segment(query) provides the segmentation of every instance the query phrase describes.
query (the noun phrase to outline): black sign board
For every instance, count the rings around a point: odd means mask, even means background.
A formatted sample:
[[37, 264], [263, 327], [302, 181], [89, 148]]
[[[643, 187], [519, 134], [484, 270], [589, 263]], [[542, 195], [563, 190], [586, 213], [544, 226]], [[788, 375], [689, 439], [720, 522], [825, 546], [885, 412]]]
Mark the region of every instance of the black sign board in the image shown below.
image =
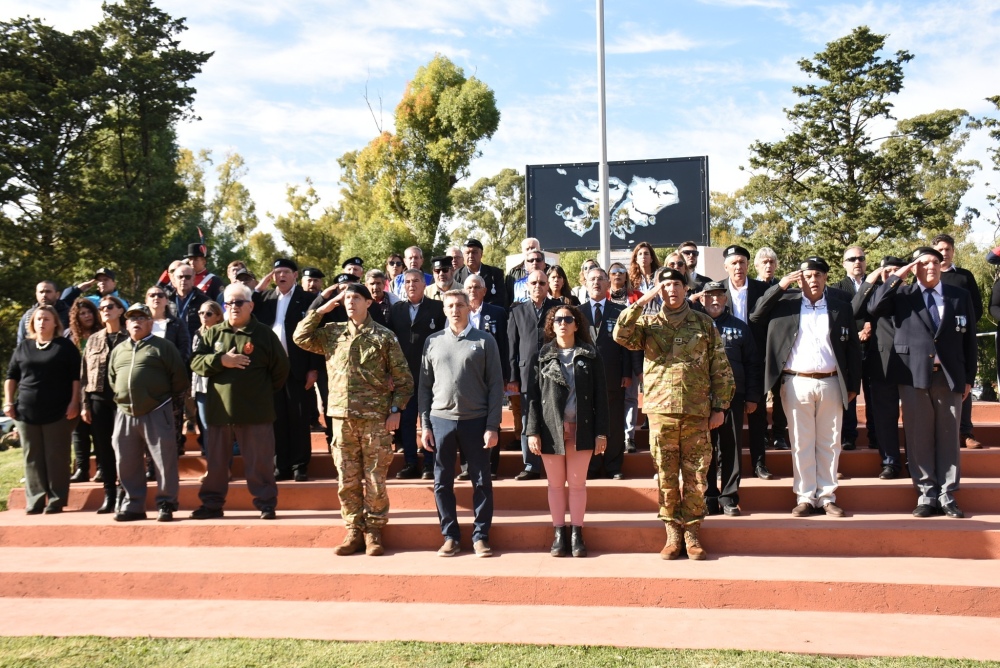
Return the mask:
[[[656, 247], [672, 247], [690, 239], [701, 245], [709, 245], [708, 157], [693, 157], [652, 160], [609, 162], [610, 248], [615, 249], [630, 248], [642, 240]], [[539, 239], [542, 248], [548, 250], [594, 250], [600, 248], [598, 162], [554, 165], [530, 165], [526, 167], [527, 217], [527, 234]]]

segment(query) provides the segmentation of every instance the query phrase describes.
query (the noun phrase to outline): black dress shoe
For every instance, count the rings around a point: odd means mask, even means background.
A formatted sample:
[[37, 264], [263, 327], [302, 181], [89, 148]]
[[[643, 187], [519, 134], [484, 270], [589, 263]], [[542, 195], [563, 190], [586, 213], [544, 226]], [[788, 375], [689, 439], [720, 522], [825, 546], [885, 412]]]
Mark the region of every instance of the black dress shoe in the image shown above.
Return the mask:
[[519, 473], [515, 476], [515, 480], [520, 481], [531, 480], [535, 480], [540, 479], [540, 473], [536, 471], [532, 471], [526, 469]]
[[722, 507], [722, 511], [726, 516], [737, 517], [741, 515], [741, 511], [737, 505], [730, 504]]
[[620, 472], [616, 472], [618, 473], [614, 473], [609, 477], [614, 480], [624, 480], [624, 475]]
[[785, 436], [779, 435], [774, 438], [773, 445], [774, 450], [790, 450], [791, 448], [788, 440]]
[[636, 453], [637, 449], [634, 439], [628, 439], [625, 446], [625, 452], [629, 454]]
[[162, 522], [169, 522], [173, 520], [173, 508], [166, 504], [160, 506], [158, 513], [157, 520], [155, 521]]
[[713, 497], [711, 498], [706, 498], [706, 511], [709, 516], [714, 516], [722, 514], [722, 510], [719, 501], [717, 497]]
[[60, 514], [63, 510], [63, 506], [48, 506], [44, 508], [44, 514]]
[[456, 475], [455, 479], [461, 481], [468, 481], [471, 477], [468, 471], [462, 471]]
[[99, 467], [92, 481], [96, 483], [103, 483], [104, 479], [103, 471]]
[[260, 519], [265, 520], [272, 520], [276, 519], [275, 508], [267, 506], [261, 509]]
[[421, 475], [421, 479], [426, 480], [432, 480], [434, 479], [434, 475], [433, 470], [424, 470]]
[[396, 479], [415, 479], [420, 477], [420, 468], [415, 464], [406, 464], [396, 475]]
[[856, 449], [856, 446], [853, 440], [844, 440], [842, 443], [842, 451], [852, 451]]
[[116, 492], [113, 490], [105, 492], [105, 498], [103, 504], [96, 512], [98, 514], [109, 514], [116, 511]]
[[222, 518], [225, 514], [221, 508], [216, 509], [208, 508], [204, 506], [201, 506], [192, 512], [190, 516], [191, 519], [202, 520]]
[[70, 483], [88, 482], [89, 478], [89, 472], [81, 468], [82, 469], [77, 469], [69, 479]]
[[765, 465], [761, 464], [756, 466], [754, 472], [756, 476], [760, 479], [765, 480], [771, 480], [776, 477], [769, 471]]
[[283, 471], [275, 470], [274, 476], [276, 481], [284, 481], [293, 480], [294, 474], [290, 471]]
[[114, 521], [123, 522], [145, 520], [147, 515], [143, 512], [137, 512], [125, 511], [115, 514]]
[[294, 482], [303, 482], [308, 481], [308, 476], [306, 472], [302, 471], [296, 471], [294, 474]]
[[26, 509], [26, 515], [33, 515], [42, 514], [45, 509], [41, 506], [38, 507]]
[[943, 504], [941, 508], [942, 512], [947, 516], [953, 518], [964, 518], [965, 516], [963, 511], [953, 502], [947, 504]]
[[939, 512], [937, 508], [928, 504], [918, 504], [912, 513], [914, 517], [927, 518], [937, 515]]
[[895, 479], [899, 477], [899, 472], [896, 468], [887, 465], [882, 467], [882, 469], [879, 475], [879, 479], [886, 480]]

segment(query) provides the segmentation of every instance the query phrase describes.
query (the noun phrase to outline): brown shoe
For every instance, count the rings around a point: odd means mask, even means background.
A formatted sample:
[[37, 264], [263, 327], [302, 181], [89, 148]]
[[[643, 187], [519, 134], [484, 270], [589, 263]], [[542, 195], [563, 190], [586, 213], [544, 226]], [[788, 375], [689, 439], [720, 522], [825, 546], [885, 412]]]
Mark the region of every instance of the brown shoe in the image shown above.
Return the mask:
[[684, 527], [684, 537], [686, 549], [689, 560], [703, 560], [707, 559], [707, 554], [700, 543], [699, 536], [701, 522], [695, 522]]
[[667, 522], [665, 525], [666, 529], [667, 539], [665, 546], [660, 553], [660, 557], [665, 560], [674, 560], [680, 555], [683, 538], [681, 527], [676, 522]]
[[366, 528], [364, 535], [364, 538], [366, 546], [366, 554], [369, 556], [380, 556], [384, 554], [384, 548], [382, 544], [382, 540], [381, 529], [373, 528]]
[[845, 513], [843, 509], [838, 506], [835, 503], [832, 502], [825, 504], [823, 508], [826, 515], [837, 517], [844, 517]]
[[983, 449], [983, 444], [970, 435], [962, 436], [962, 447], [969, 449]]
[[348, 528], [342, 543], [334, 549], [334, 553], [339, 556], [345, 556], [353, 554], [365, 547], [365, 536], [360, 528], [352, 526]]
[[806, 517], [812, 514], [813, 510], [813, 505], [805, 502], [803, 502], [794, 507], [791, 514], [795, 517]]

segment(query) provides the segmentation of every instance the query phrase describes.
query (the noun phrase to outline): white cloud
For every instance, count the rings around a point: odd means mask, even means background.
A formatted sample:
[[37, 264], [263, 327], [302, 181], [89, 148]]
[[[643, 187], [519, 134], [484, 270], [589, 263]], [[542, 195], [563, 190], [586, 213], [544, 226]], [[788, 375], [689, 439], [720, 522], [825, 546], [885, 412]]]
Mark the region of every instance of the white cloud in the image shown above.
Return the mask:
[[676, 30], [660, 33], [646, 31], [639, 26], [627, 25], [620, 30], [612, 31], [611, 40], [607, 43], [606, 50], [607, 54], [643, 54], [667, 51], [687, 51], [699, 46], [697, 42]]
[[720, 6], [731, 8], [745, 8], [782, 9], [787, 8], [790, 4], [785, 0], [698, 0], [702, 4]]

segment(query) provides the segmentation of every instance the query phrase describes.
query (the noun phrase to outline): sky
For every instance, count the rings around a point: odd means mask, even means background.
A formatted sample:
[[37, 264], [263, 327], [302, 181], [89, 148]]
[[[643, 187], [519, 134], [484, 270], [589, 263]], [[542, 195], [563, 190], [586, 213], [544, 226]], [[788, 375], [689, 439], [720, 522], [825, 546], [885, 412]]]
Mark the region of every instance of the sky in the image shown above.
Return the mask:
[[[159, 0], [156, 5], [175, 18], [186, 17], [182, 48], [215, 52], [195, 81], [197, 121], [179, 126], [179, 144], [192, 150], [209, 149], [219, 161], [228, 151], [242, 154], [250, 171], [244, 180], [262, 216], [285, 213], [285, 188], [312, 179], [325, 206], [338, 200], [339, 155], [365, 146], [383, 128], [392, 130], [392, 111], [416, 69], [440, 52], [494, 89], [501, 114], [499, 129], [471, 166], [471, 180], [531, 164], [594, 162], [599, 159], [597, 88], [596, 2], [586, 0]], [[608, 156], [611, 161], [707, 155], [711, 190], [732, 192], [746, 183], [750, 143], [779, 140], [789, 128], [783, 110], [797, 102], [790, 88], [808, 82], [797, 64], [862, 23], [887, 36], [886, 58], [902, 48], [916, 56], [905, 68], [904, 90], [894, 100], [896, 117], [904, 118], [944, 108], [963, 108], [974, 116], [999, 115], [984, 98], [1000, 93], [996, 54], [1000, 51], [1000, 4], [993, 0], [907, 0], [903, 2], [835, 2], [823, 0], [606, 0], [605, 9]], [[65, 31], [88, 27], [101, 20], [100, 0], [5, 0], [0, 19], [31, 15]], [[962, 205], [985, 209], [986, 182], [1000, 183], [1000, 176], [990, 170], [986, 132], [974, 133], [962, 157], [984, 164]], [[976, 241], [991, 243], [995, 229], [983, 220], [973, 227]]]

